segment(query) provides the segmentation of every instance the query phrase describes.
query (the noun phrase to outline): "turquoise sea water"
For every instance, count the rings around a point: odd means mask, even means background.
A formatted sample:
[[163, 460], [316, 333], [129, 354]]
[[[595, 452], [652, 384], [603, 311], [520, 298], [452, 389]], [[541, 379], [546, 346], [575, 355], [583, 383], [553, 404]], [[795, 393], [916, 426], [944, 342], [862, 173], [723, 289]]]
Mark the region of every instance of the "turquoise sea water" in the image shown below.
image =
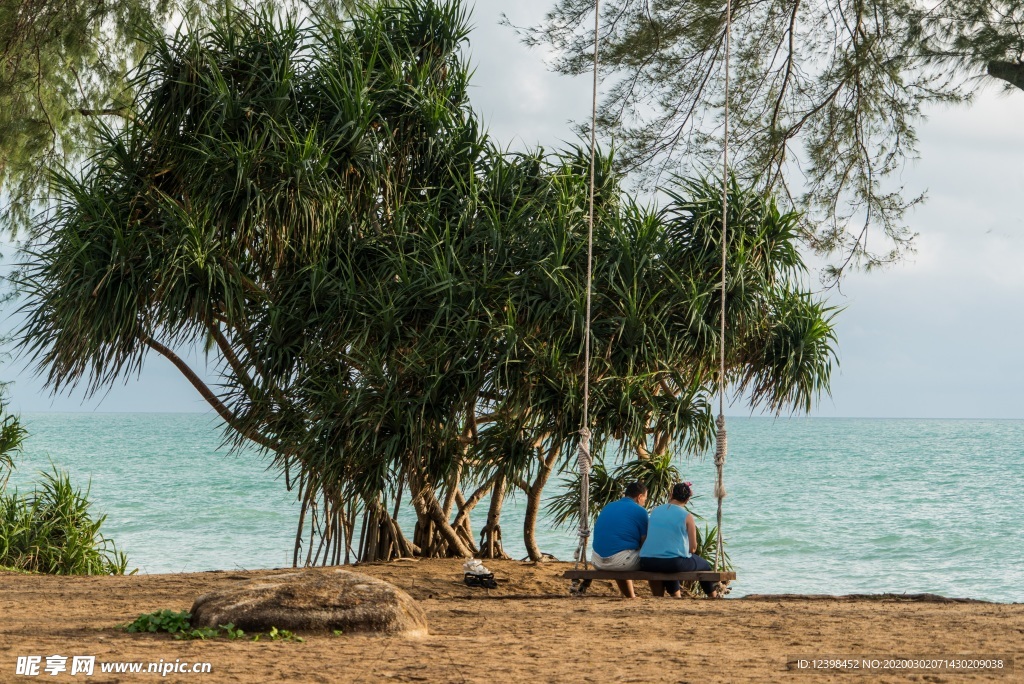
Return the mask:
[[[1019, 521], [1024, 513], [1024, 421], [730, 418], [730, 453], [726, 468], [725, 531], [728, 551], [740, 576], [734, 593], [797, 593], [926, 592], [1007, 602], [1024, 602], [1024, 542]], [[51, 463], [69, 471], [82, 487], [90, 483], [95, 509], [108, 515], [104, 530], [129, 554], [130, 565], [148, 573], [289, 566], [298, 506], [280, 478], [257, 457], [220, 451], [221, 433], [213, 417], [196, 414], [29, 414], [22, 417], [31, 434], [12, 482], [24, 487]], [[714, 517], [713, 466], [709, 458], [682, 462], [683, 474], [696, 485], [696, 511], [710, 519]], [[575, 542], [573, 530], [543, 526], [538, 537], [543, 550], [565, 560], [571, 557]], [[523, 500], [508, 503], [502, 519], [507, 551], [517, 557], [525, 555], [520, 539]], [[486, 507], [482, 505], [473, 527], [478, 530]]]

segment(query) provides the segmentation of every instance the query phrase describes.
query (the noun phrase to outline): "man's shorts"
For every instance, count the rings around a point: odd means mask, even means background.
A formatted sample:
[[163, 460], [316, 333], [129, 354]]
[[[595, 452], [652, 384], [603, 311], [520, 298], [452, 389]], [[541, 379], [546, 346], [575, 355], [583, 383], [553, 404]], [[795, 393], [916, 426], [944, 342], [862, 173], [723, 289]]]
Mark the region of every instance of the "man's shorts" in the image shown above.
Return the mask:
[[594, 552], [591, 561], [595, 568], [599, 570], [616, 571], [630, 571], [639, 570], [640, 564], [639, 549], [628, 549], [615, 554], [609, 557], [603, 557]]

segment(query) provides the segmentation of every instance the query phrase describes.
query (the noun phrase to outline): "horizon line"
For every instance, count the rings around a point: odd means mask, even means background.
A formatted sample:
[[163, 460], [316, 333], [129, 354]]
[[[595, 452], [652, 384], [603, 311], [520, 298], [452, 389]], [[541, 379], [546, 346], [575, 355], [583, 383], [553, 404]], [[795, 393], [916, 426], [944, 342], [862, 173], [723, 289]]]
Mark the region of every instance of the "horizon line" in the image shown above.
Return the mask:
[[[726, 419], [795, 420], [941, 420], [964, 421], [1023, 421], [1024, 417], [930, 416], [879, 416], [857, 415], [846, 416], [800, 415], [782, 415], [778, 416], [768, 415], [733, 414], [726, 413]], [[151, 415], [183, 415], [206, 416], [220, 419], [213, 409], [205, 411], [184, 411], [180, 410], [164, 411], [87, 410], [32, 410], [16, 412], [9, 412], [13, 415]]]

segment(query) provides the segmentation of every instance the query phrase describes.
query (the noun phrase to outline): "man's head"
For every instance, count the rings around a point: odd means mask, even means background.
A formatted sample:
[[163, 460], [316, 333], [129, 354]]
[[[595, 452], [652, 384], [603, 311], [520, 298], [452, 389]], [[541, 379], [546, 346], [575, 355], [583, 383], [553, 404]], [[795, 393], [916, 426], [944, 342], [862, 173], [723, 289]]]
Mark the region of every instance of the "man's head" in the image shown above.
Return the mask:
[[647, 498], [647, 487], [642, 481], [636, 481], [627, 485], [625, 491], [625, 496], [634, 500], [641, 506], [645, 505]]

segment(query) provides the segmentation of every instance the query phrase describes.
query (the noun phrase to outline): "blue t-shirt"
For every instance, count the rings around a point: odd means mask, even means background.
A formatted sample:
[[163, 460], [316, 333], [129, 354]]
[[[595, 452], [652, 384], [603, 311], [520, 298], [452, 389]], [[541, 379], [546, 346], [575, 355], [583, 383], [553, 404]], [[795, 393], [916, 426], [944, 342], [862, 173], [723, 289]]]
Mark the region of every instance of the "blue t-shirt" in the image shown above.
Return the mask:
[[606, 558], [622, 551], [640, 548], [642, 540], [647, 533], [648, 525], [648, 515], [646, 509], [627, 496], [605, 506], [598, 516], [594, 528], [593, 549], [598, 555]]
[[664, 504], [651, 510], [647, 537], [640, 552], [640, 558], [688, 558], [690, 554], [686, 520], [689, 513], [683, 508], [674, 504]]

